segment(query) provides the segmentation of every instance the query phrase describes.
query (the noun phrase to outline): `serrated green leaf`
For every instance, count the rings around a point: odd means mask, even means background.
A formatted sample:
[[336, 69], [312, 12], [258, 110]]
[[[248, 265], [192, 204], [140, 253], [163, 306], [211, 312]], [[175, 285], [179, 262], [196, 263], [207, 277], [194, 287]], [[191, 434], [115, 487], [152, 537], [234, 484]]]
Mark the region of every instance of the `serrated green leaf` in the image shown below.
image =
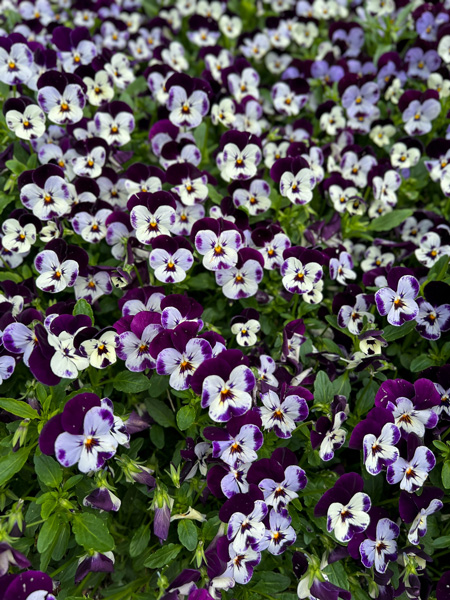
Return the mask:
[[44, 455], [34, 456], [35, 471], [40, 481], [48, 487], [57, 487], [61, 484], [63, 476], [63, 472], [61, 467], [58, 462], [51, 457]]
[[14, 415], [19, 417], [24, 418], [34, 419], [39, 418], [38, 412], [25, 402], [13, 399], [14, 398], [0, 398], [0, 407], [6, 411]]
[[178, 555], [182, 548], [181, 544], [175, 544], [171, 543], [159, 549], [148, 558], [144, 564], [144, 566], [153, 569], [160, 568], [165, 566], [171, 563]]
[[8, 481], [17, 473], [22, 469], [28, 458], [31, 448], [32, 447], [22, 447], [16, 452], [12, 452], [9, 454], [0, 458], [0, 486], [4, 485]]
[[143, 391], [149, 390], [152, 381], [142, 373], [136, 373], [128, 371], [122, 371], [116, 375], [113, 382], [114, 388], [118, 391], [128, 393], [139, 393]]
[[112, 550], [114, 546], [114, 540], [110, 534], [104, 521], [99, 517], [90, 513], [83, 513], [74, 515], [73, 524], [73, 532], [75, 536], [76, 542], [86, 550], [94, 550], [100, 552], [104, 552]]
[[198, 539], [198, 533], [197, 528], [191, 520], [187, 519], [181, 519], [178, 523], [177, 529], [178, 535], [180, 541], [187, 550], [192, 551], [197, 547]]
[[195, 420], [196, 412], [194, 408], [190, 406], [183, 406], [178, 412], [176, 418], [179, 429], [183, 431], [189, 428]]
[[413, 214], [413, 209], [400, 209], [398, 210], [394, 210], [373, 220], [368, 227], [368, 230], [380, 232], [389, 231], [402, 224], [407, 218]]

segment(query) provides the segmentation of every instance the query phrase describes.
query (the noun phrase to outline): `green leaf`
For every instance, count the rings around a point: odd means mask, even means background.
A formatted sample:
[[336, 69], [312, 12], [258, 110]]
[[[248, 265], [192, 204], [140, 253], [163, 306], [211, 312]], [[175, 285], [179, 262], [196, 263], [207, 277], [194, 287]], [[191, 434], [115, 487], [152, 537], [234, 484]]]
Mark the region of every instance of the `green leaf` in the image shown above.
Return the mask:
[[149, 395], [153, 398], [157, 398], [164, 394], [167, 390], [169, 386], [169, 378], [166, 376], [159, 375], [154, 372], [150, 380]]
[[153, 569], [160, 568], [165, 566], [171, 563], [177, 556], [182, 548], [182, 546], [178, 544], [171, 543], [159, 549], [155, 552], [148, 558], [144, 564], [144, 566]]
[[16, 452], [12, 452], [9, 454], [0, 458], [0, 486], [4, 485], [8, 481], [17, 473], [21, 470], [26, 462], [32, 447], [22, 447]]
[[25, 402], [16, 400], [11, 398], [0, 398], [0, 408], [1, 408], [10, 413], [19, 417], [24, 418], [34, 419], [39, 418], [38, 412]]
[[69, 525], [65, 523], [61, 523], [58, 533], [57, 539], [52, 552], [52, 559], [56, 561], [61, 560], [64, 556], [67, 550], [70, 539], [70, 529]]
[[63, 476], [63, 472], [61, 467], [58, 462], [53, 459], [52, 457], [44, 455], [34, 456], [35, 471], [40, 481], [47, 486], [56, 488], [61, 484]]
[[334, 397], [334, 391], [333, 386], [329, 379], [327, 375], [324, 371], [319, 371], [316, 377], [314, 385], [314, 398], [315, 402], [327, 404], [331, 403]]
[[448, 460], [443, 464], [441, 476], [442, 478], [442, 482], [445, 489], [450, 489], [450, 461]]
[[104, 552], [112, 550], [114, 546], [114, 540], [110, 534], [106, 525], [102, 519], [94, 514], [85, 513], [74, 515], [73, 524], [73, 532], [75, 536], [76, 542], [86, 550], [94, 550], [100, 552]]
[[212, 184], [207, 184], [208, 190], [208, 195], [211, 200], [214, 204], [220, 204], [223, 198], [223, 197]]
[[[7, 194], [0, 193], [0, 212], [16, 199], [12, 193], [7, 195]], [[3, 277], [4, 275], [6, 279], [13, 279], [12, 274], [13, 276], [16, 274], [6, 273], [2, 273]], [[22, 281], [19, 275], [16, 276], [20, 278], [18, 281]]]
[[179, 429], [183, 431], [189, 428], [195, 420], [196, 412], [194, 408], [190, 406], [183, 406], [178, 412], [176, 418]]
[[138, 556], [147, 548], [150, 538], [149, 525], [141, 525], [134, 534], [132, 539], [130, 543], [130, 556], [134, 558]]
[[196, 127], [193, 133], [196, 144], [196, 145], [199, 149], [203, 149], [205, 147], [205, 143], [207, 134], [207, 125], [205, 121], [204, 120], [201, 124]]
[[270, 595], [279, 593], [285, 590], [290, 584], [291, 579], [287, 576], [279, 573], [271, 572], [268, 571], [259, 573], [258, 580], [256, 584], [251, 588], [252, 591], [257, 592], [262, 592]]
[[150, 438], [153, 444], [160, 450], [164, 448], [165, 442], [165, 435], [164, 430], [159, 424], [153, 424], [150, 430]]
[[327, 574], [330, 582], [344, 589], [348, 589], [348, 576], [344, 567], [341, 562], [336, 562], [329, 565], [322, 571]]
[[401, 209], [397, 210], [394, 210], [373, 220], [368, 227], [368, 230], [373, 231], [389, 231], [393, 229], [403, 223], [407, 218], [413, 214], [413, 209]]
[[151, 380], [142, 373], [136, 373], [128, 371], [122, 371], [116, 375], [113, 382], [114, 388], [118, 391], [128, 393], [139, 393], [148, 390], [151, 385]]
[[440, 257], [436, 263], [429, 270], [427, 278], [428, 282], [439, 281], [444, 279], [448, 269], [449, 261], [450, 260], [448, 255], [443, 255], [445, 256]]
[[432, 543], [434, 548], [437, 549], [444, 548], [448, 548], [450, 545], [450, 535], [446, 535], [448, 536], [444, 536], [436, 538]]
[[5, 162], [6, 167], [13, 173], [16, 175], [20, 175], [23, 172], [27, 170], [27, 166], [15, 159], [13, 159]]
[[214, 289], [214, 280], [213, 276], [207, 273], [201, 273], [189, 279], [188, 283], [189, 289], [196, 290], [201, 290], [203, 291], [209, 289]]
[[150, 398], [145, 400], [145, 404], [150, 415], [157, 423], [163, 427], [175, 427], [176, 425], [174, 415], [172, 411], [163, 401], [154, 398]]
[[400, 326], [396, 326], [390, 325], [386, 326], [383, 331], [384, 331], [383, 336], [386, 341], [390, 342], [404, 337], [412, 331], [413, 331], [416, 325], [416, 321], [407, 322]]
[[94, 323], [94, 316], [92, 308], [90, 304], [84, 299], [79, 299], [76, 303], [73, 310], [73, 314], [74, 316], [79, 315], [86, 315], [90, 317], [92, 323]]
[[419, 372], [428, 368], [429, 367], [434, 365], [434, 361], [428, 356], [424, 355], [426, 356], [418, 356], [414, 359], [412, 360], [410, 364], [410, 368], [411, 372]]
[[55, 538], [58, 534], [59, 526], [59, 515], [53, 514], [45, 521], [39, 533], [37, 544], [37, 548], [38, 552], [42, 554], [44, 552], [51, 546]]
[[177, 528], [179, 540], [187, 550], [192, 551], [197, 547], [198, 539], [198, 535], [197, 528], [191, 520], [186, 519], [179, 520]]

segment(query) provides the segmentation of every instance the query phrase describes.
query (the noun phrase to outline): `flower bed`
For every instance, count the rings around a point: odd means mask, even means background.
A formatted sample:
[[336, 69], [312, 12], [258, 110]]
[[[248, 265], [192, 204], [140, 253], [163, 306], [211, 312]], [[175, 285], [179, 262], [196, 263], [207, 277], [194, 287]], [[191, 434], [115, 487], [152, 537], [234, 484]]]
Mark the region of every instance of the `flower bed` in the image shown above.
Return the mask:
[[62, 2], [4, 0], [0, 28], [0, 95], [2, 100], [0, 164], [1, 257], [0, 296], [0, 600], [172, 600], [419, 599], [449, 600], [450, 378], [450, 222], [450, 4], [330, 0], [219, 1], [215, 0]]

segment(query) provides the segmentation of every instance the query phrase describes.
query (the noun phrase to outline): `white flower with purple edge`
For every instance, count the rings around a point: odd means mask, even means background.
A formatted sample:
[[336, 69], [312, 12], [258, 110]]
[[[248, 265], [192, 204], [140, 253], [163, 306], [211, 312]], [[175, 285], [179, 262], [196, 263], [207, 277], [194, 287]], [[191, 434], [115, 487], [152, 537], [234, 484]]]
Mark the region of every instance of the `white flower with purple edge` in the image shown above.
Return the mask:
[[400, 530], [397, 524], [387, 518], [383, 518], [378, 521], [376, 528], [376, 533], [375, 540], [367, 539], [361, 543], [359, 549], [362, 562], [366, 568], [374, 567], [378, 573], [385, 573], [390, 561], [396, 562], [398, 556], [397, 549], [397, 544], [395, 540], [400, 535]]
[[234, 549], [232, 545], [229, 546], [229, 555], [231, 560], [227, 564], [227, 569], [221, 576], [222, 578], [231, 577], [237, 584], [245, 584], [249, 582], [253, 575], [253, 568], [259, 564], [261, 560], [261, 553], [249, 548], [244, 553], [237, 553]]
[[373, 434], [365, 434], [363, 441], [363, 449], [365, 466], [368, 472], [374, 476], [381, 472], [383, 468], [393, 464], [399, 458], [399, 451], [396, 445], [402, 436], [398, 427], [392, 423], [386, 423], [383, 427], [379, 436], [377, 437]]
[[170, 235], [170, 228], [175, 221], [175, 211], [172, 206], [164, 205], [159, 206], [152, 214], [146, 206], [139, 205], [132, 208], [130, 215], [132, 225], [136, 232], [136, 236], [139, 241], [144, 244], [150, 244], [153, 239], [160, 235]]
[[331, 426], [325, 434], [323, 439], [320, 444], [319, 453], [320, 458], [324, 461], [328, 461], [334, 458], [335, 451], [341, 447], [344, 443], [348, 432], [340, 427], [348, 417], [344, 411], [340, 411], [335, 414]]
[[10, 378], [14, 371], [15, 367], [15, 359], [10, 356], [0, 356], [0, 385], [6, 380]]
[[347, 285], [349, 280], [356, 279], [356, 274], [353, 270], [354, 265], [353, 260], [351, 256], [348, 252], [342, 252], [339, 254], [339, 258], [330, 258], [329, 269], [331, 280], [335, 280], [342, 285]]
[[277, 511], [299, 496], [297, 492], [305, 488], [307, 483], [307, 479], [304, 470], [295, 465], [290, 465], [285, 469], [283, 481], [277, 482], [269, 478], [263, 479], [258, 485], [264, 495], [264, 500], [268, 506], [272, 506]]
[[355, 534], [364, 532], [367, 528], [370, 522], [370, 516], [367, 514], [371, 507], [371, 501], [368, 495], [362, 492], [357, 492], [345, 506], [339, 502], [333, 502], [329, 507], [327, 513], [327, 531], [330, 533], [334, 531], [335, 536], [338, 541], [345, 543], [351, 540]]
[[27, 82], [32, 75], [33, 56], [32, 52], [25, 43], [13, 43], [8, 52], [4, 47], [0, 47], [0, 81], [8, 85], [15, 85]]
[[18, 138], [28, 140], [39, 138], [44, 134], [46, 128], [45, 125], [45, 115], [39, 106], [32, 104], [25, 107], [23, 113], [17, 110], [8, 110], [5, 115], [5, 120], [8, 127]]
[[156, 365], [156, 360], [150, 355], [149, 346], [152, 341], [161, 330], [161, 325], [150, 323], [140, 331], [138, 327], [135, 334], [133, 330], [120, 334], [120, 343], [116, 350], [118, 357], [125, 361], [125, 365], [131, 372], [141, 372], [148, 368], [154, 368]]
[[260, 330], [261, 326], [259, 321], [255, 319], [250, 319], [244, 322], [237, 322], [231, 325], [231, 331], [236, 337], [237, 344], [245, 347], [252, 346], [256, 343], [257, 339], [257, 334]]
[[172, 123], [177, 126], [181, 126], [189, 128], [195, 128], [201, 123], [202, 119], [209, 111], [209, 102], [207, 94], [201, 90], [194, 90], [189, 96], [184, 88], [179, 85], [173, 85], [170, 89], [166, 105], [170, 112], [169, 117]]
[[418, 298], [417, 302], [419, 307], [419, 312], [416, 318], [417, 324], [416, 329], [420, 334], [423, 337], [430, 340], [438, 340], [441, 336], [441, 332], [447, 332], [450, 328], [450, 304], [443, 304], [439, 306], [434, 306], [429, 302], [422, 298]]
[[408, 541], [412, 544], [417, 545], [421, 542], [419, 538], [425, 536], [427, 532], [427, 517], [440, 510], [444, 505], [440, 499], [434, 497], [430, 502], [426, 508], [421, 508], [411, 525], [408, 535]]
[[176, 390], [184, 390], [189, 388], [189, 381], [192, 375], [201, 363], [212, 357], [212, 352], [210, 344], [206, 340], [195, 338], [188, 341], [183, 352], [175, 348], [166, 348], [159, 352], [156, 362], [156, 370], [159, 375], [170, 375], [169, 382], [171, 387]]
[[409, 399], [405, 397], [398, 397], [395, 404], [389, 403], [387, 407], [392, 413], [394, 417], [396, 426], [406, 434], [414, 433], [420, 437], [423, 437], [425, 433], [425, 428], [434, 428], [438, 420], [436, 413], [432, 408], [426, 409], [416, 409], [414, 403]]
[[263, 436], [259, 428], [253, 424], [247, 424], [242, 426], [238, 434], [234, 437], [230, 436], [228, 440], [219, 441], [213, 440], [213, 458], [219, 458], [227, 464], [235, 468], [241, 463], [250, 463], [256, 460], [258, 457], [256, 452], [260, 449], [263, 443]]
[[106, 271], [99, 271], [94, 274], [89, 274], [86, 276], [78, 276], [75, 282], [74, 287], [75, 297], [78, 299], [82, 298], [91, 303], [95, 302], [99, 298], [104, 295], [110, 294], [112, 291], [111, 277]]
[[80, 345], [80, 350], [89, 358], [89, 364], [95, 368], [104, 369], [117, 361], [116, 353], [116, 349], [119, 344], [119, 335], [114, 331], [106, 331], [100, 335], [100, 337], [84, 341]]
[[265, 531], [265, 527], [263, 522], [268, 512], [268, 506], [261, 500], [254, 501], [254, 507], [251, 513], [246, 515], [241, 512], [235, 512], [231, 517], [228, 523], [227, 530], [227, 537], [232, 543], [233, 550], [238, 553], [245, 553], [250, 547], [253, 548], [263, 538]]
[[79, 266], [77, 262], [73, 260], [60, 261], [56, 253], [52, 250], [44, 250], [35, 257], [35, 265], [36, 269], [40, 274], [36, 281], [36, 286], [44, 291], [52, 293], [57, 293], [62, 291], [67, 287], [73, 287], [78, 276]]
[[313, 172], [310, 168], [302, 168], [295, 175], [289, 171], [285, 171], [282, 175], [280, 181], [280, 194], [283, 196], [288, 198], [293, 204], [302, 205], [309, 203], [312, 199], [313, 195], [313, 190], [316, 183], [316, 179]]
[[263, 406], [258, 408], [264, 429], [269, 430], [273, 429], [276, 435], [280, 438], [290, 438], [296, 426], [296, 422], [302, 421], [308, 416], [309, 412], [308, 406], [306, 400], [296, 394], [287, 395], [282, 401], [277, 393], [270, 389], [267, 393], [261, 394], [261, 399]]
[[305, 265], [296, 257], [290, 257], [282, 263], [281, 268], [282, 282], [284, 286], [289, 292], [294, 293], [303, 294], [312, 290], [314, 286], [323, 276], [323, 271], [321, 265], [314, 262], [310, 262]]
[[434, 454], [425, 446], [419, 446], [415, 451], [412, 460], [408, 461], [401, 457], [398, 458], [396, 462], [388, 466], [387, 473], [387, 482], [392, 485], [400, 482], [400, 489], [404, 490], [411, 493], [421, 488], [426, 480], [430, 471], [434, 468], [436, 461]]
[[341, 306], [338, 315], [338, 325], [342, 328], [347, 327], [350, 333], [357, 335], [363, 330], [364, 320], [365, 317], [370, 324], [376, 319], [372, 313], [368, 312], [369, 306], [364, 294], [357, 294], [354, 306], [346, 305]]
[[241, 416], [250, 410], [252, 402], [252, 398], [250, 392], [254, 389], [255, 383], [255, 378], [251, 370], [244, 365], [239, 365], [232, 370], [226, 382], [220, 375], [210, 375], [206, 377], [203, 383], [201, 402], [202, 408], [208, 408], [211, 419], [217, 422], [227, 422], [234, 416]]
[[2, 227], [4, 235], [2, 239], [2, 245], [7, 250], [18, 253], [25, 253], [29, 251], [36, 240], [36, 226], [32, 223], [27, 223], [22, 226], [17, 219], [11, 218], [4, 220]]
[[269, 529], [266, 529], [263, 537], [261, 541], [257, 543], [256, 548], [260, 551], [267, 549], [271, 554], [277, 556], [283, 553], [286, 549], [286, 548], [294, 543], [297, 537], [293, 527], [291, 525], [292, 520], [287, 510], [276, 511], [272, 509], [269, 515]]
[[237, 263], [238, 257], [238, 251], [242, 245], [242, 238], [240, 233], [234, 229], [222, 231], [219, 235], [210, 230], [202, 230], [198, 231], [195, 237], [195, 246], [197, 250], [203, 257], [202, 261], [205, 268], [212, 271], [216, 271], [220, 269], [229, 269]]
[[55, 452], [57, 460], [66, 468], [77, 464], [80, 471], [84, 473], [98, 470], [103, 467], [105, 461], [116, 453], [118, 442], [111, 433], [114, 422], [114, 416], [111, 410], [105, 406], [95, 406], [86, 412], [84, 419], [82, 435], [73, 435], [67, 432], [60, 433], [55, 442]]
[[256, 179], [252, 181], [248, 190], [243, 188], [236, 189], [233, 193], [233, 201], [236, 207], [243, 207], [248, 210], [249, 214], [253, 216], [267, 211], [271, 205], [271, 201], [269, 197], [270, 191], [270, 186], [264, 180]]
[[419, 283], [415, 277], [408, 275], [404, 275], [399, 279], [396, 291], [388, 287], [384, 287], [375, 293], [375, 299], [378, 311], [383, 316], [387, 315], [387, 319], [390, 324], [396, 326], [401, 326], [404, 322], [414, 320], [417, 316], [419, 312], [419, 308], [415, 299], [419, 292]]
[[256, 294], [258, 290], [258, 285], [261, 281], [263, 277], [263, 269], [260, 263], [256, 260], [251, 259], [245, 261], [240, 267], [234, 266], [228, 269], [216, 271], [215, 276], [217, 284], [222, 286], [222, 291], [225, 296], [230, 299], [248, 298]]
[[112, 213], [112, 211], [108, 209], [102, 209], [93, 214], [86, 212], [77, 212], [72, 221], [73, 230], [80, 235], [87, 242], [95, 244], [101, 241], [107, 235], [107, 228], [105, 223], [107, 219]]
[[446, 255], [450, 257], [450, 245], [441, 245], [441, 238], [436, 232], [428, 232], [421, 238], [419, 248], [415, 249], [415, 254], [418, 261], [426, 267], [431, 268], [442, 256]]
[[244, 180], [249, 179], [255, 176], [257, 172], [257, 167], [261, 161], [262, 155], [260, 148], [256, 144], [250, 143], [245, 146], [241, 149], [234, 143], [230, 142], [225, 145], [223, 149], [221, 172], [221, 176], [225, 181], [234, 180]]
[[166, 250], [161, 248], [154, 248], [150, 254], [149, 259], [150, 265], [154, 270], [155, 278], [164, 283], [178, 283], [182, 281], [186, 278], [186, 273], [192, 266], [194, 261], [192, 253], [185, 248], [180, 248], [172, 254]]
[[45, 86], [39, 89], [37, 97], [38, 103], [42, 110], [47, 113], [49, 120], [58, 124], [76, 123], [82, 119], [83, 115], [83, 110], [86, 101], [84, 93], [80, 85], [72, 83], [66, 85], [62, 93], [57, 88], [50, 85]]
[[28, 183], [24, 185], [20, 191], [20, 198], [25, 207], [31, 210], [35, 216], [42, 220], [46, 220], [65, 215], [69, 208], [69, 190], [66, 183], [63, 178], [57, 175], [51, 175], [46, 179], [43, 188], [33, 183]]

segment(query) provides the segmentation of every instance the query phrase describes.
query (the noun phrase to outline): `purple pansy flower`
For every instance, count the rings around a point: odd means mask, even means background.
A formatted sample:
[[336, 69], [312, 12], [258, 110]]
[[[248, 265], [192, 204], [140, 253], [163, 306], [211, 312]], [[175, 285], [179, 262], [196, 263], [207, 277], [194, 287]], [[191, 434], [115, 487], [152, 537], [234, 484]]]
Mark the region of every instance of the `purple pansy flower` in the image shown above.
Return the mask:
[[427, 517], [440, 510], [443, 506], [442, 498], [444, 493], [441, 489], [433, 487], [424, 487], [420, 496], [402, 491], [400, 495], [399, 504], [399, 510], [400, 516], [405, 523], [412, 523], [408, 533], [408, 541], [414, 545], [418, 545], [421, 537], [425, 536], [427, 532]]
[[156, 363], [150, 352], [150, 344], [162, 329], [161, 322], [161, 316], [157, 313], [144, 311], [139, 313], [132, 317], [127, 317], [128, 329], [121, 332], [118, 328], [116, 322], [115, 327], [120, 333], [120, 341], [116, 351], [119, 358], [126, 361], [125, 364], [128, 369], [134, 372], [139, 372], [149, 368], [155, 368]]
[[315, 517], [327, 515], [327, 530], [330, 532], [334, 531], [337, 540], [343, 543], [350, 541], [355, 534], [363, 532], [367, 529], [370, 521], [369, 515], [367, 514], [371, 507], [371, 501], [368, 495], [362, 492], [364, 483], [362, 477], [355, 473], [348, 473], [341, 476], [332, 488], [325, 493], [316, 505], [314, 512]]
[[415, 299], [419, 292], [419, 283], [416, 278], [410, 275], [404, 275], [397, 279], [394, 275], [395, 267], [388, 275], [388, 283], [392, 287], [383, 287], [375, 293], [375, 299], [378, 312], [383, 316], [387, 315], [387, 319], [390, 324], [395, 326], [399, 326], [408, 321], [415, 319], [419, 312], [419, 307]]
[[165, 235], [161, 235], [152, 240], [152, 251], [149, 257], [150, 266], [153, 268], [156, 279], [164, 283], [178, 283], [182, 281], [186, 278], [186, 272], [192, 267], [194, 260], [192, 253], [190, 244], [181, 236], [174, 238]]
[[374, 566], [375, 570], [380, 573], [385, 573], [388, 566], [389, 561], [396, 561], [397, 557], [397, 544], [395, 540], [400, 535], [400, 530], [397, 524], [387, 518], [383, 518], [378, 521], [376, 528], [375, 539], [368, 538], [362, 542], [359, 549], [361, 557], [361, 560], [365, 567], [370, 568]]
[[208, 95], [205, 91], [205, 83], [200, 79], [192, 78], [185, 74], [177, 74], [171, 76], [168, 80], [165, 87], [168, 91], [168, 96], [166, 104], [169, 111], [170, 111], [169, 118], [172, 123], [179, 127], [193, 128], [198, 126], [201, 122], [203, 117], [208, 113], [210, 105]]
[[53, 582], [49, 576], [39, 571], [30, 570], [19, 574], [8, 576], [4, 583], [6, 587], [2, 588], [2, 600], [57, 600], [53, 593]]
[[298, 247], [292, 247], [284, 251], [283, 256], [285, 260], [282, 264], [280, 270], [282, 277], [283, 286], [291, 293], [304, 294], [312, 291], [315, 285], [320, 281], [323, 276], [323, 271], [322, 266], [323, 262], [323, 258], [320, 252], [313, 250], [306, 249]]
[[306, 419], [309, 413], [307, 400], [311, 400], [311, 393], [301, 387], [293, 388], [287, 388], [284, 384], [278, 394], [274, 390], [270, 390], [266, 393], [261, 394], [261, 399], [263, 406], [258, 409], [260, 413], [264, 429], [269, 430], [273, 429], [276, 435], [280, 438], [286, 439], [291, 437], [298, 421], [302, 421]]
[[82, 80], [75, 75], [71, 74], [65, 74], [55, 70], [51, 70], [44, 73], [39, 79], [37, 84], [38, 88], [37, 100], [39, 105], [46, 114], [51, 122], [59, 124], [76, 123], [82, 119], [83, 115], [83, 109], [86, 103], [85, 90], [86, 87]]
[[238, 263], [238, 251], [242, 245], [242, 237], [240, 233], [231, 222], [220, 219], [205, 218], [195, 224], [191, 235], [195, 235], [195, 246], [197, 250], [203, 257], [202, 263], [205, 268], [209, 270], [216, 271], [220, 269], [229, 269]]
[[291, 525], [292, 520], [287, 510], [283, 509], [278, 512], [272, 509], [269, 515], [269, 528], [265, 530], [264, 536], [261, 541], [257, 544], [257, 549], [261, 551], [266, 549], [272, 554], [276, 556], [282, 554], [286, 549], [286, 548], [294, 543], [297, 537], [293, 527]]
[[387, 473], [387, 482], [392, 485], [400, 482], [400, 489], [404, 490], [410, 493], [414, 492], [422, 487], [430, 472], [434, 467], [436, 463], [435, 457], [432, 451], [425, 446], [419, 446], [418, 443], [419, 438], [414, 434], [409, 434], [408, 439], [408, 459], [404, 459], [403, 457], [399, 457], [396, 462], [388, 466]]
[[[170, 375], [170, 385], [173, 389], [180, 390], [188, 389], [190, 380], [193, 374], [200, 364], [206, 360], [212, 358], [212, 348], [207, 340], [193, 337], [197, 332], [197, 325], [194, 323], [182, 323], [167, 333], [165, 347], [158, 353], [156, 363], [156, 370], [159, 375]], [[155, 353], [156, 340], [152, 345], [153, 352]], [[157, 344], [162, 346], [161, 340]]]

